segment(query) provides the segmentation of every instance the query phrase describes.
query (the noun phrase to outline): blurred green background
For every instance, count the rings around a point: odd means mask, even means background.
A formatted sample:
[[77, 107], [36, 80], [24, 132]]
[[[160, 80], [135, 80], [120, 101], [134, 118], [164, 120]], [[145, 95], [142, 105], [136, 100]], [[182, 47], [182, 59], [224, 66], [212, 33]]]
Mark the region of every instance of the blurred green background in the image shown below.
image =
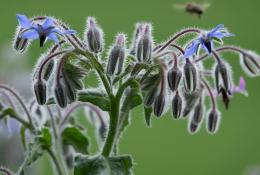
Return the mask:
[[[204, 124], [199, 133], [191, 136], [187, 131], [187, 120], [175, 121], [167, 114], [159, 120], [153, 119], [153, 128], [147, 128], [141, 115], [142, 109], [138, 108], [134, 111], [131, 125], [121, 140], [120, 153], [124, 154], [131, 153], [135, 161], [134, 171], [136, 175], [204, 175], [237, 175], [244, 174], [251, 167], [260, 167], [260, 82], [259, 78], [251, 79], [246, 77], [249, 94], [248, 99], [241, 95], [235, 95], [231, 102], [229, 111], [224, 110], [223, 105], [219, 105], [222, 112], [222, 119], [219, 132], [215, 135], [206, 134]], [[62, 19], [68, 23], [82, 35], [85, 27], [86, 16], [95, 16], [105, 32], [105, 42], [109, 46], [118, 32], [126, 32], [131, 38], [135, 23], [141, 21], [153, 22], [154, 30], [154, 37], [156, 42], [161, 42], [177, 31], [185, 27], [194, 27], [211, 28], [221, 23], [225, 24], [237, 37], [226, 39], [226, 43], [239, 45], [245, 48], [249, 48], [260, 53], [260, 26], [259, 21], [260, 13], [259, 8], [260, 0], [210, 0], [211, 5], [202, 18], [198, 19], [187, 14], [183, 11], [174, 9], [173, 4], [187, 2], [180, 0], [162, 0], [158, 1], [152, 0], [109, 0], [105, 1], [97, 0], [76, 0], [72, 1], [66, 0], [22, 0], [1, 1], [0, 14], [1, 25], [0, 32], [0, 69], [10, 69], [12, 65], [8, 62], [10, 54], [3, 54], [5, 48], [10, 46], [17, 23], [15, 13], [22, 13], [28, 16], [41, 15], [52, 15]], [[30, 71], [41, 51], [38, 47], [38, 41], [29, 50], [29, 56], [17, 57], [18, 66], [24, 66]], [[227, 55], [228, 59], [233, 66], [236, 82], [243, 73], [240, 69], [238, 57], [233, 55]], [[37, 175], [43, 175], [50, 174], [50, 166], [48, 162], [43, 166], [35, 165]], [[5, 165], [16, 169], [16, 165], [5, 164], [1, 149], [0, 162]], [[9, 75], [1, 75], [0, 78], [8, 78]], [[40, 162], [47, 162], [46, 158]], [[0, 140], [0, 145], [5, 143]], [[209, 2], [204, 0], [199, 2]]]

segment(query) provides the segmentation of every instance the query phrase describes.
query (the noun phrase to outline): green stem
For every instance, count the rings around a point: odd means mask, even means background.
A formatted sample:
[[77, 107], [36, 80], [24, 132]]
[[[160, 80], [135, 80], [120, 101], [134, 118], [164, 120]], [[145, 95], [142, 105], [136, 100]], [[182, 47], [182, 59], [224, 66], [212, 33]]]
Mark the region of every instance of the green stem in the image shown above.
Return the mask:
[[112, 97], [111, 104], [110, 121], [108, 135], [105, 142], [102, 152], [102, 155], [106, 157], [110, 157], [109, 156], [112, 150], [115, 143], [115, 139], [117, 134], [117, 127], [119, 119], [119, 107], [120, 101], [119, 101], [114, 97]]
[[63, 173], [63, 172], [59, 163], [59, 162], [56, 157], [54, 153], [52, 152], [54, 151], [48, 150], [47, 150], [50, 156], [53, 161], [53, 163], [54, 163], [56, 168], [59, 175], [66, 175], [64, 174]]

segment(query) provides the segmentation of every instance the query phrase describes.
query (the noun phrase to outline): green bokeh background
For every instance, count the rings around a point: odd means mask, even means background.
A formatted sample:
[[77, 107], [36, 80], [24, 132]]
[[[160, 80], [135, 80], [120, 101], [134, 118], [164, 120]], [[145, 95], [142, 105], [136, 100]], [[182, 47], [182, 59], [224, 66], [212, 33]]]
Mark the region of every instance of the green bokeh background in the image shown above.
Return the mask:
[[[175, 121], [167, 114], [159, 120], [153, 119], [153, 128], [146, 128], [141, 114], [143, 109], [139, 108], [134, 111], [131, 125], [123, 136], [120, 147], [120, 153], [131, 153], [135, 161], [134, 171], [136, 175], [209, 175], [238, 175], [243, 174], [248, 167], [255, 166], [260, 166], [260, 95], [259, 90], [260, 86], [260, 82], [259, 78], [251, 79], [246, 76], [247, 86], [250, 97], [246, 98], [241, 95], [235, 95], [231, 102], [229, 111], [224, 110], [223, 105], [219, 105], [222, 112], [222, 120], [219, 132], [215, 135], [209, 135], [205, 130], [204, 124], [198, 134], [194, 135], [190, 135], [187, 131], [187, 121], [183, 120], [179, 121]], [[105, 40], [107, 45], [110, 45], [113, 40], [115, 34], [119, 32], [125, 32], [131, 36], [135, 23], [139, 21], [149, 21], [153, 23], [154, 27], [154, 35], [155, 41], [160, 42], [166, 39], [175, 32], [185, 27], [194, 26], [205, 28], [211, 28], [220, 23], [225, 24], [232, 32], [236, 34], [235, 38], [226, 39], [227, 43], [240, 45], [242, 47], [249, 48], [260, 53], [260, 28], [259, 21], [260, 13], [259, 8], [260, 4], [260, 0], [210, 0], [212, 5], [206, 12], [205, 16], [200, 20], [189, 15], [172, 7], [173, 3], [182, 3], [185, 1], [177, 0], [162, 0], [158, 1], [152, 0], [117, 0], [119, 1], [111, 0], [104, 1], [98, 0], [76, 0], [72, 1], [66, 0], [22, 0], [2, 0], [0, 7], [0, 45], [10, 42], [17, 24], [15, 17], [15, 13], [21, 13], [29, 16], [46, 14], [55, 16], [62, 19], [68, 23], [82, 35], [85, 24], [86, 16], [95, 16], [105, 31]], [[237, 56], [227, 54], [227, 58], [233, 66], [236, 82], [242, 73], [239, 66]], [[27, 62], [28, 70], [34, 64], [41, 51], [38, 47], [38, 43], [34, 43], [31, 49], [32, 55]], [[42, 175], [51, 174], [49, 163], [45, 163], [44, 166], [35, 166], [37, 169], [37, 175]], [[0, 59], [0, 63], [3, 67], [6, 63]], [[46, 162], [47, 158], [41, 161]]]

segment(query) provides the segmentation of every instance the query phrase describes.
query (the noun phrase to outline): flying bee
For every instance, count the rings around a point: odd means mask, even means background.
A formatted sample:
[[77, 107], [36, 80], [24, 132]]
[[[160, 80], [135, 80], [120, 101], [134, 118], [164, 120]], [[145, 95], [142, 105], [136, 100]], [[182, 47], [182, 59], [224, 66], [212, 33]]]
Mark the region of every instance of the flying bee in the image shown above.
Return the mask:
[[188, 2], [190, 3], [182, 4], [174, 4], [174, 8], [183, 10], [183, 9], [188, 13], [192, 15], [194, 15], [198, 16], [199, 19], [202, 15], [203, 15], [205, 11], [210, 5], [210, 3], [206, 3], [200, 4], [193, 2]]

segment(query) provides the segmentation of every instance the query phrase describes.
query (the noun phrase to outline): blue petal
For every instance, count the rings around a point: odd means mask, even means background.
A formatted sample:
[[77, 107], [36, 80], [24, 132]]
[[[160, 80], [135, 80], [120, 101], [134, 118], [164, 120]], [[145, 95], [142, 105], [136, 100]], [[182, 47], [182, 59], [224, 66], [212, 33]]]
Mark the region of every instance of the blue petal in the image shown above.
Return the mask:
[[234, 34], [227, 32], [216, 32], [210, 36], [212, 37], [210, 38], [215, 38], [213, 37], [221, 39], [225, 37], [229, 37], [234, 36]]
[[31, 22], [25, 15], [17, 14], [16, 13], [16, 17], [18, 21], [20, 26], [23, 28], [30, 28], [31, 26]]
[[51, 33], [56, 33], [62, 35], [63, 35], [63, 33], [60, 29], [56, 28], [53, 28], [53, 29], [48, 32]]
[[208, 33], [214, 33], [223, 28], [224, 28], [224, 25], [222, 24], [217, 25], [214, 29], [213, 29]]
[[54, 22], [51, 18], [47, 18], [43, 24], [42, 25], [43, 29], [46, 29], [52, 26], [56, 26], [54, 24]]
[[49, 40], [53, 40], [55, 43], [59, 43], [59, 41], [56, 35], [57, 34], [51, 33], [47, 36]]
[[193, 42], [192, 43], [185, 51], [185, 54], [182, 56], [185, 58], [187, 58], [197, 53], [199, 46], [201, 43], [199, 39], [198, 39]]
[[29, 30], [23, 33], [21, 37], [27, 39], [35, 40], [35, 39], [39, 38], [39, 35], [37, 31], [33, 29], [32, 29], [30, 30]]

